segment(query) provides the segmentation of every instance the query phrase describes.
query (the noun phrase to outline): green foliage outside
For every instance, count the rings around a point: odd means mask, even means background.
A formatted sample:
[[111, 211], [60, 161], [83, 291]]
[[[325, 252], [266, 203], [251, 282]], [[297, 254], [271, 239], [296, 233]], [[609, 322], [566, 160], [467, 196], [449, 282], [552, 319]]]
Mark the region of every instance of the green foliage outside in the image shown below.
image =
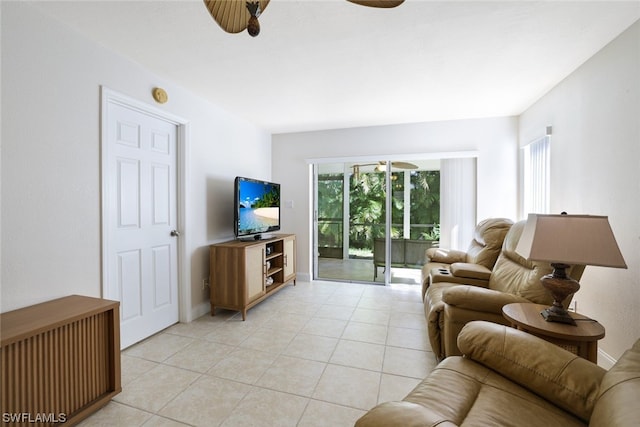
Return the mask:
[[[439, 240], [440, 184], [440, 171], [405, 171], [392, 173], [392, 221], [391, 234], [392, 238], [404, 237], [414, 239]], [[350, 248], [360, 253], [372, 251], [374, 238], [384, 237], [385, 209], [385, 173], [371, 172], [369, 173], [360, 173], [357, 181], [354, 175], [350, 175], [349, 202], [350, 210], [349, 227]], [[343, 188], [342, 174], [326, 174], [319, 176], [318, 202], [319, 246], [324, 247], [342, 246]], [[403, 236], [404, 194], [404, 173], [411, 173], [410, 183], [412, 190], [410, 194], [410, 236]]]
[[278, 206], [279, 202], [279, 195], [277, 191], [274, 187], [271, 187], [269, 192], [264, 194], [261, 198], [253, 202], [252, 207], [255, 208], [270, 207], [274, 207]]

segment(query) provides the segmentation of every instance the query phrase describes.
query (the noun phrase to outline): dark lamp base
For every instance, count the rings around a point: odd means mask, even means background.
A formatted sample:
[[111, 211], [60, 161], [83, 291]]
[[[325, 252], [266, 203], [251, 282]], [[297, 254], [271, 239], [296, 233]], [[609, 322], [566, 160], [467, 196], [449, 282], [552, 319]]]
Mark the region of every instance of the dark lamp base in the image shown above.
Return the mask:
[[546, 321], [551, 322], [555, 322], [567, 324], [571, 325], [576, 326], [575, 320], [564, 310], [560, 311], [554, 309], [557, 308], [552, 306], [541, 311], [540, 313]]

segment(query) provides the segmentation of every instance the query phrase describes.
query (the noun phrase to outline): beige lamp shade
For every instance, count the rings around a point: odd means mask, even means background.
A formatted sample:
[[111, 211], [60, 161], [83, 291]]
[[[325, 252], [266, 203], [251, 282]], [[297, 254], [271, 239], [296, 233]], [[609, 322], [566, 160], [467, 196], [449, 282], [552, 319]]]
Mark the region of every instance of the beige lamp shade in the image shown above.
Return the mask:
[[551, 215], [530, 214], [515, 251], [523, 257], [530, 260], [573, 265], [588, 265], [621, 268], [628, 268], [624, 260], [614, 236], [607, 217], [603, 216], [581, 215]]

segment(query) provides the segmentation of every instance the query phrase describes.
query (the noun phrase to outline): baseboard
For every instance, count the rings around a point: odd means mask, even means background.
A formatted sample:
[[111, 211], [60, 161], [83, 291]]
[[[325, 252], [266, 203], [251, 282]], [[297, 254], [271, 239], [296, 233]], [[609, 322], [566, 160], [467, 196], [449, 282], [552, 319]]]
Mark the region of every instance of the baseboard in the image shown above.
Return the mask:
[[600, 349], [598, 349], [598, 365], [605, 369], [609, 370], [617, 361], [616, 359], [612, 357], [608, 354]]
[[206, 314], [210, 313], [210, 308], [211, 310], [210, 303], [207, 301], [199, 304], [191, 309], [190, 313], [188, 313], [187, 323], [188, 322], [190, 322]]
[[310, 274], [304, 273], [296, 273], [296, 280], [297, 280], [305, 282], [309, 282], [311, 281], [311, 277]]

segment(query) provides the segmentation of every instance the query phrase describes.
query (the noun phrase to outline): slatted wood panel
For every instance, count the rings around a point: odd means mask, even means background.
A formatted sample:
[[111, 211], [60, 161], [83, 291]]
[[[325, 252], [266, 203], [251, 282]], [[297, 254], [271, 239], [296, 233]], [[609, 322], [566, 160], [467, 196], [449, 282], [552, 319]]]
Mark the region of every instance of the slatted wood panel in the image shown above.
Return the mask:
[[[42, 419], [46, 421], [35, 425], [53, 425], [64, 418], [68, 425], [73, 425], [107, 403], [115, 395], [121, 391], [120, 373], [119, 302], [79, 296], [71, 296], [6, 313], [1, 315], [2, 345], [0, 352], [0, 362], [3, 422], [14, 414], [28, 414], [29, 420]], [[24, 420], [14, 419], [7, 425], [25, 425]]]

